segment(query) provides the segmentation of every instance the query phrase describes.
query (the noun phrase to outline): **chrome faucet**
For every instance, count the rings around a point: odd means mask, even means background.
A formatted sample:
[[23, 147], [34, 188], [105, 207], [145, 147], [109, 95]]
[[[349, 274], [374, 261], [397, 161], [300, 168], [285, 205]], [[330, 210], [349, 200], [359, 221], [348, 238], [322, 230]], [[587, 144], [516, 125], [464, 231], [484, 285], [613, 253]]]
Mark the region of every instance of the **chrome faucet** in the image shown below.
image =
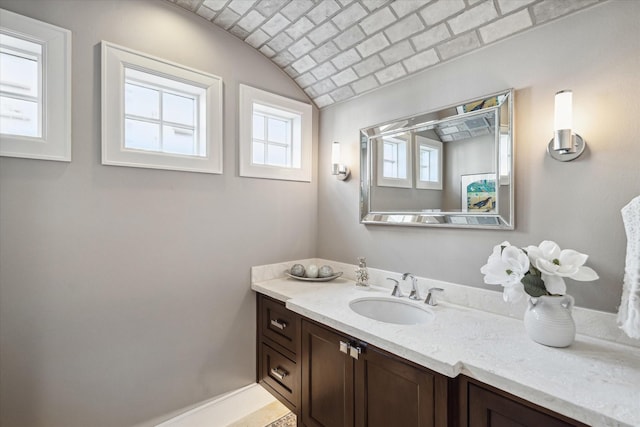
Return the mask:
[[419, 292], [417, 284], [417, 279], [413, 274], [409, 273], [404, 273], [402, 277], [402, 280], [406, 280], [408, 276], [409, 278], [410, 276], [412, 283], [412, 289], [409, 296], [409, 299], [416, 300], [420, 300], [421, 298], [419, 294]]
[[387, 278], [387, 280], [394, 282], [394, 287], [391, 295], [397, 297], [402, 297], [404, 296], [401, 291], [400, 289], [398, 280], [391, 278]]
[[431, 306], [437, 306], [437, 302], [436, 300], [435, 293], [440, 292], [444, 292], [444, 289], [435, 287], [429, 289], [427, 296], [425, 300], [425, 303]]

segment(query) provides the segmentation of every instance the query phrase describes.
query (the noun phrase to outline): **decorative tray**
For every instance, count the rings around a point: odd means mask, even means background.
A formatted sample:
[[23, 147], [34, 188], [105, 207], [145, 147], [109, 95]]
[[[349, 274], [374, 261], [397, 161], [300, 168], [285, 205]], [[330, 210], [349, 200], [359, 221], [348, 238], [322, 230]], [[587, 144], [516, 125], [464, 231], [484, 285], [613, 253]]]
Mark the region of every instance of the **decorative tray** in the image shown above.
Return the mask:
[[336, 272], [334, 275], [326, 277], [320, 278], [312, 278], [296, 276], [289, 274], [289, 270], [285, 270], [285, 274], [289, 277], [293, 279], [301, 281], [318, 282], [325, 282], [333, 280], [343, 275], [343, 272]]

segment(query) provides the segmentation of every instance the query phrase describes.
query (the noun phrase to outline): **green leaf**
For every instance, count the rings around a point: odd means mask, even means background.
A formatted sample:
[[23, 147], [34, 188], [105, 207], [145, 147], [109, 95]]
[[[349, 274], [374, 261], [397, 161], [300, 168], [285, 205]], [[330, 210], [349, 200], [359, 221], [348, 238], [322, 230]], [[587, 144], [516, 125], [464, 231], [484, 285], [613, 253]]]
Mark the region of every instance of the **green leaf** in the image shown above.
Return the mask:
[[530, 274], [529, 275], [525, 275], [521, 281], [523, 283], [525, 292], [529, 295], [533, 297], [537, 297], [545, 295], [549, 295], [545, 287], [544, 282], [540, 277]]

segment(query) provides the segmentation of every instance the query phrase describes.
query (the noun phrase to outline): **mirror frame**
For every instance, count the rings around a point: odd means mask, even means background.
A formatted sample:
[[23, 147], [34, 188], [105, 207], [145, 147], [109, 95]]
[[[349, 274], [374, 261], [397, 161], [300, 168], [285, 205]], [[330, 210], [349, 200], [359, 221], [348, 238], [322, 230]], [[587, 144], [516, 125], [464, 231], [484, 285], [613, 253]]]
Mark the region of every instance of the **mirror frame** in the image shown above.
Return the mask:
[[[361, 157], [360, 162], [360, 224], [439, 227], [477, 229], [494, 229], [513, 230], [515, 226], [514, 156], [514, 89], [509, 89], [451, 105], [442, 108], [389, 121], [361, 129], [360, 134]], [[500, 137], [502, 124], [505, 117], [501, 113], [506, 103], [507, 132], [509, 136], [508, 149], [510, 154], [508, 158], [509, 176], [508, 200], [498, 199], [498, 207], [502, 203], [507, 203], [509, 207], [508, 214], [503, 217], [500, 213], [473, 213], [458, 211], [375, 211], [371, 209], [370, 188], [376, 182], [371, 172], [373, 168], [372, 144], [378, 137], [409, 131], [443, 122], [455, 120], [495, 110], [496, 114], [495, 139], [496, 179], [498, 186], [504, 177], [500, 176]], [[463, 113], [455, 113], [457, 107], [495, 97], [505, 96], [503, 100], [497, 105]], [[428, 115], [441, 117], [436, 120], [422, 117]], [[449, 114], [446, 110], [452, 110], [454, 114]], [[386, 131], [379, 131], [382, 126]]]

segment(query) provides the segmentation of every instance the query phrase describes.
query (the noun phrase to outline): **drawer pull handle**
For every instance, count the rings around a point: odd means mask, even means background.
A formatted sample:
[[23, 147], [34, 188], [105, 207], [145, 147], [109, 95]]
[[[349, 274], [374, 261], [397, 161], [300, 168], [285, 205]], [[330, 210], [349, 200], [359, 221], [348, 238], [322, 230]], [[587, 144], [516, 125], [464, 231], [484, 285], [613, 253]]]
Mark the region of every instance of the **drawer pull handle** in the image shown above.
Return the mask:
[[284, 379], [288, 374], [288, 372], [278, 367], [279, 368], [271, 368], [270, 372], [271, 372], [272, 375], [281, 380], [285, 380]]
[[349, 343], [342, 341], [340, 341], [339, 346], [340, 351], [346, 354], [349, 354], [349, 351], [351, 347]]
[[273, 326], [281, 330], [284, 330], [288, 325], [287, 323], [278, 319], [272, 319], [270, 322], [272, 326]]

